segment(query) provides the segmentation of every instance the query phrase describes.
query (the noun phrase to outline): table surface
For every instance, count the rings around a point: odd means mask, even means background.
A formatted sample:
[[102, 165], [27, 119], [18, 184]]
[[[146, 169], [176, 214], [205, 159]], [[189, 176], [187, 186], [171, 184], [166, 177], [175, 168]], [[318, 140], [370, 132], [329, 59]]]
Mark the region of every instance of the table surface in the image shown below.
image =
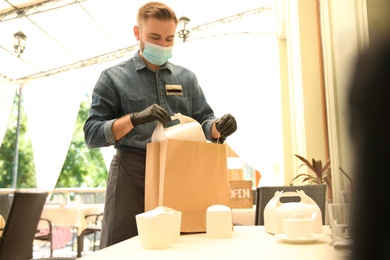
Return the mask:
[[180, 236], [180, 241], [172, 244], [167, 249], [143, 249], [139, 237], [137, 236], [112, 246], [83, 257], [82, 260], [117, 259], [115, 260], [128, 259], [197, 259], [256, 259], [314, 259], [318, 260], [327, 259], [346, 259], [348, 256], [348, 252], [335, 250], [331, 244], [330, 231], [328, 226], [324, 227], [325, 237], [314, 242], [303, 244], [294, 244], [288, 243], [271, 234], [265, 232], [264, 226], [234, 226], [232, 238], [218, 239], [208, 238], [206, 233], [190, 234]]

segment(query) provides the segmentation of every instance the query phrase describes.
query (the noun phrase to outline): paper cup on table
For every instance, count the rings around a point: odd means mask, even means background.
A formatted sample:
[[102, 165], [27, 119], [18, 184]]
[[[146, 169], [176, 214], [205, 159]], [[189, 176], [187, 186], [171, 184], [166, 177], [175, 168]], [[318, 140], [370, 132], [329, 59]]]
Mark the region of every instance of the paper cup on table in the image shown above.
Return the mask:
[[148, 249], [160, 249], [167, 248], [173, 240], [173, 236], [175, 228], [175, 214], [172, 212], [167, 212], [162, 208], [156, 208], [156, 209], [143, 213], [136, 215], [136, 220], [138, 232], [141, 242], [143, 248]]
[[231, 238], [232, 236], [233, 225], [232, 224], [232, 212], [230, 208], [226, 206], [222, 205], [213, 205], [208, 208], [206, 214], [206, 229], [207, 237], [212, 238]]

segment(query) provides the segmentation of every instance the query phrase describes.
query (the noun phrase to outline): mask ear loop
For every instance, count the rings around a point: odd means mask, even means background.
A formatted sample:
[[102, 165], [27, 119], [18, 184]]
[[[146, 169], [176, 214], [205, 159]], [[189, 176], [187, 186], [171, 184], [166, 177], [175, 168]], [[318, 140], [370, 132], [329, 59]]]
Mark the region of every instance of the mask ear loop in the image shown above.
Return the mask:
[[[203, 132], [203, 124], [206, 122], [211, 121], [215, 122], [217, 120], [215, 119], [208, 119], [210, 120], [206, 120], [202, 122], [201, 127], [202, 125], [201, 129]], [[216, 143], [220, 143], [219, 142], [220, 135], [217, 139]], [[200, 139], [200, 135], [201, 135], [199, 131], [199, 137]]]

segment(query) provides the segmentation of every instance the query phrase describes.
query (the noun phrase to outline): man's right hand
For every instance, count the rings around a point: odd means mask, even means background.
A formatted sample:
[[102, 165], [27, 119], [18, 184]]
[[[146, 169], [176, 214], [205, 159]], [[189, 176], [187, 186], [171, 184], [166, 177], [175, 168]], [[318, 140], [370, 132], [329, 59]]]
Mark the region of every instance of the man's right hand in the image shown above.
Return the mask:
[[165, 126], [167, 126], [170, 121], [172, 120], [170, 115], [169, 114], [165, 109], [155, 103], [142, 111], [138, 112], [131, 113], [130, 115], [130, 119], [134, 127], [138, 125], [150, 122], [157, 120], [163, 124]]

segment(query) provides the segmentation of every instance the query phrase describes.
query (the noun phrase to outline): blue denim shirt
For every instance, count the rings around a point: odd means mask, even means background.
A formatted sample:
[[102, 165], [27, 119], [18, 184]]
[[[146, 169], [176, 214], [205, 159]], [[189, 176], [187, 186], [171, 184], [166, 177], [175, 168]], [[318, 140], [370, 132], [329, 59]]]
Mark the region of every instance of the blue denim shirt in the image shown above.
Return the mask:
[[[170, 115], [178, 113], [191, 117], [203, 125], [203, 130], [207, 139], [212, 141], [211, 128], [213, 122], [216, 118], [212, 109], [209, 105], [194, 73], [187, 69], [168, 62], [162, 65], [157, 72], [150, 71], [138, 53], [128, 60], [106, 69], [101, 74], [93, 90], [89, 116], [84, 125], [84, 131], [86, 144], [91, 148], [103, 147], [113, 145], [117, 148], [128, 150], [132, 150], [136, 148], [146, 149], [146, 144], [150, 142], [152, 134], [156, 126], [156, 121], [144, 124], [138, 125], [120, 140], [115, 142], [111, 129], [115, 120], [129, 113], [141, 111], [155, 103], [166, 109]], [[182, 85], [182, 95], [167, 95], [166, 90], [166, 85]]]

